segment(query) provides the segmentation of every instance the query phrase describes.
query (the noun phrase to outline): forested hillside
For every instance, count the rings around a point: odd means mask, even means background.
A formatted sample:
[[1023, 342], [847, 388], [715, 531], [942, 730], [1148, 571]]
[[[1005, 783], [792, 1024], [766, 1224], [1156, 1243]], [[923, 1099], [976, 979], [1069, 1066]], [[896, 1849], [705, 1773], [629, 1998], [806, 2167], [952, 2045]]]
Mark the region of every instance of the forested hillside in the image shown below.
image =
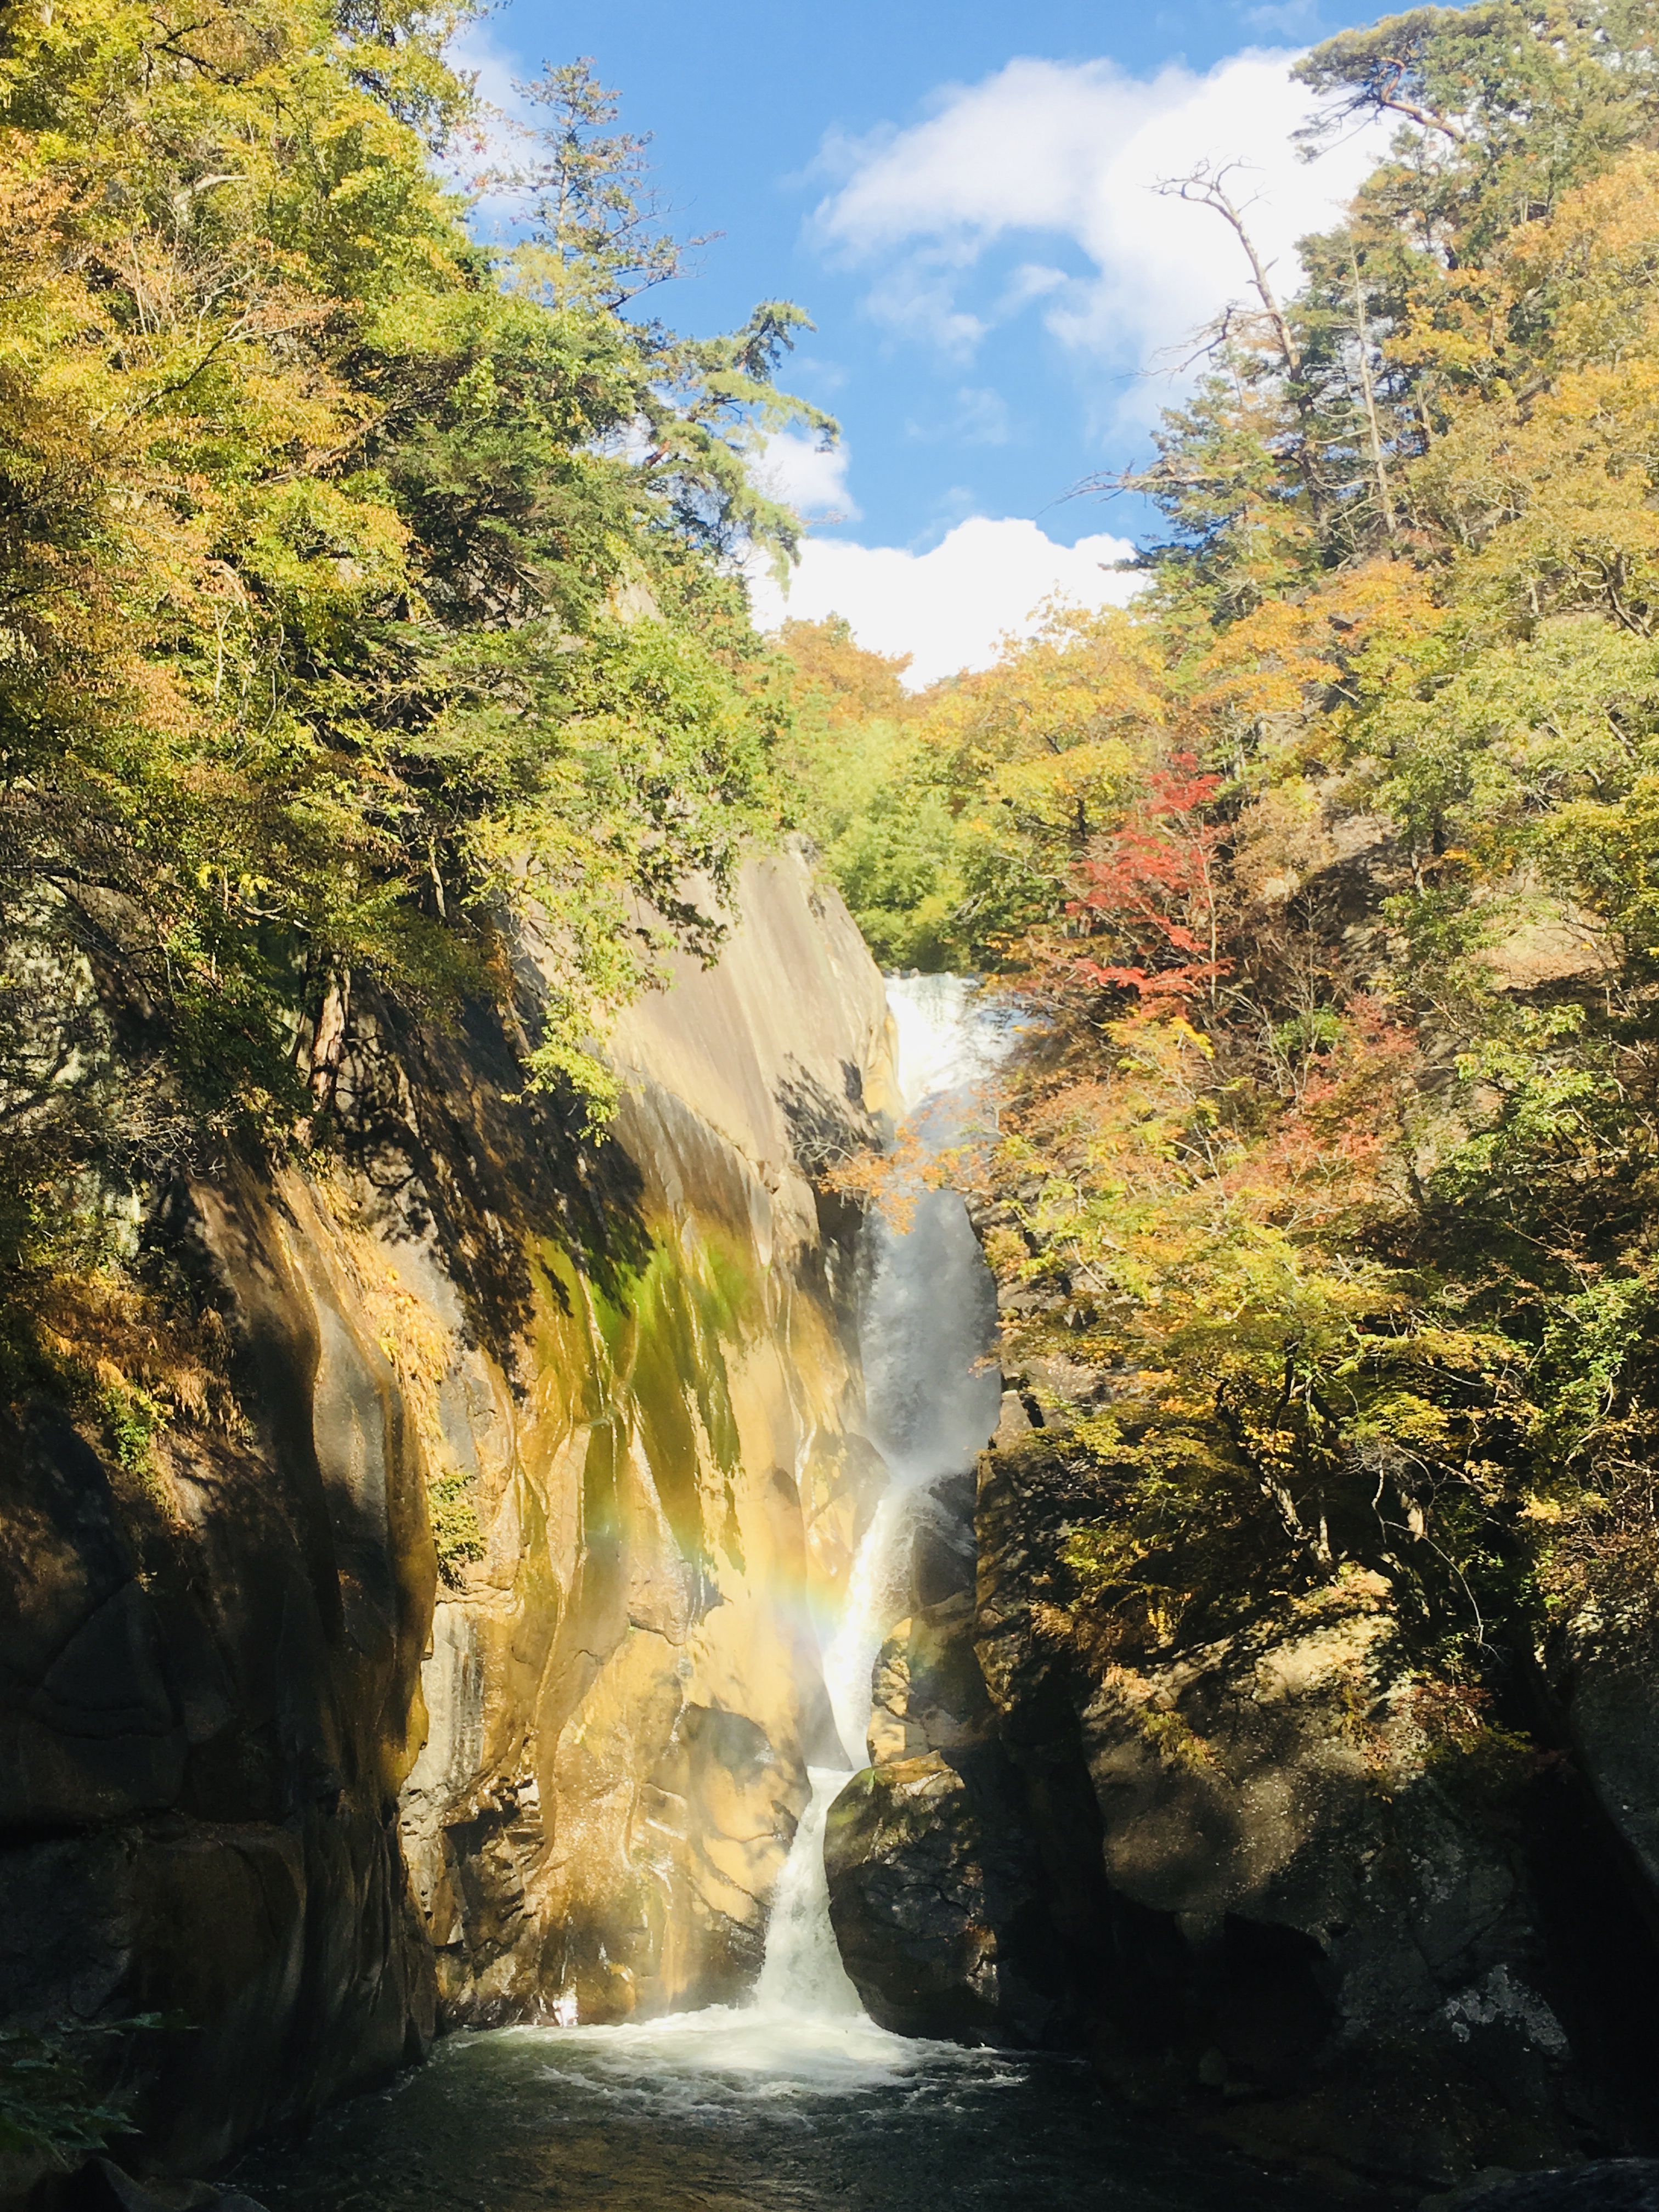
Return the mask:
[[1043, 1024], [975, 1162], [1014, 1369], [1037, 1408], [1072, 1417], [1060, 1449], [1088, 1498], [1054, 1572], [1052, 1633], [1121, 1657], [1206, 1638], [1334, 1588], [1389, 1594], [1419, 1653], [1429, 1743], [1506, 1757], [1485, 1698], [1500, 1652], [1569, 1615], [1647, 1632], [1659, 1573], [1655, 1472], [1659, 1338], [1659, 163], [1651, 7], [1422, 9], [1332, 40], [1299, 64], [1332, 132], [1357, 115], [1400, 118], [1394, 149], [1339, 229], [1306, 242], [1303, 289], [1282, 301], [1250, 245], [1248, 174], [1206, 170], [1182, 182], [1194, 219], [1233, 228], [1249, 301], [1208, 335], [1206, 369], [1138, 473], [1090, 489], [1147, 494], [1164, 519], [1131, 608], [1085, 617], [1063, 609], [994, 669], [905, 698], [896, 665], [861, 653], [835, 624], [793, 632], [803, 763], [830, 757], [812, 822], [870, 940], [891, 961], [992, 970]]
[[[0, 1], [0, 1805], [8, 1987], [0, 2073], [0, 2197], [106, 2145], [164, 2173], [198, 2172], [423, 2053], [437, 2027], [556, 2021], [556, 2034], [763, 1993], [777, 1929], [811, 1969], [761, 2032], [848, 2012], [836, 1946], [878, 2031], [1087, 2051], [1113, 2090], [1397, 2203], [1490, 2170], [1652, 2148], [1659, 1836], [1659, 121], [1658, 0], [1416, 10], [1305, 56], [1310, 152], [1358, 117], [1394, 123], [1393, 150], [1285, 296], [1253, 244], [1249, 173], [1212, 167], [1167, 183], [1237, 246], [1240, 286], [1139, 468], [1079, 489], [1155, 516], [1127, 609], [1048, 616], [992, 668], [915, 693], [841, 621], [754, 630], [744, 564], [792, 554], [801, 525], [750, 483], [769, 432], [836, 427], [775, 384], [802, 314], [770, 301], [732, 334], [688, 339], [655, 313], [681, 260], [611, 95], [577, 62], [520, 88], [543, 126], [503, 143], [445, 58], [461, 16], [420, 0]], [[893, 1008], [966, 1051], [962, 986], [881, 986], [885, 966], [986, 974], [1018, 1032], [978, 1126], [897, 1142]], [[921, 1182], [960, 1188], [998, 1281], [1001, 1401], [985, 1270], [957, 1199], [930, 1200], [910, 1240], [871, 1236], [866, 1201], [902, 1218]], [[485, 191], [519, 244], [486, 248], [468, 206]]]
[[[88, 1375], [62, 1285], [127, 1249], [140, 1192], [229, 1144], [319, 1142], [356, 991], [444, 1016], [469, 994], [513, 1005], [512, 918], [530, 914], [564, 957], [523, 1076], [607, 1101], [592, 1040], [673, 937], [705, 950], [739, 846], [796, 809], [884, 961], [993, 970], [1042, 1015], [997, 1133], [977, 1157], [1017, 1361], [1085, 1378], [1067, 1447], [1097, 1468], [1111, 1508], [1071, 1540], [1068, 1593], [1108, 1644], [1195, 1633], [1354, 1572], [1382, 1574], [1445, 1676], [1477, 1697], [1492, 1620], [1595, 1602], [1646, 1620], [1659, 1557], [1653, 1477], [1659, 1078], [1659, 99], [1648, 5], [1419, 11], [1331, 41], [1299, 65], [1333, 131], [1354, 114], [1397, 115], [1395, 149], [1283, 301], [1250, 242], [1248, 175], [1209, 169], [1177, 182], [1200, 221], [1235, 230], [1249, 296], [1206, 337], [1206, 370], [1123, 489], [1148, 495], [1165, 519], [1127, 611], [1052, 618], [994, 669], [914, 696], [840, 624], [789, 624], [776, 652], [753, 634], [732, 553], [793, 544], [794, 520], [750, 489], [744, 460], [758, 429], [822, 419], [773, 386], [799, 312], [772, 302], [729, 337], [681, 339], [639, 299], [678, 265], [607, 97], [581, 66], [550, 70], [533, 89], [546, 124], [509, 176], [526, 243], [497, 252], [472, 243], [443, 174], [477, 167], [471, 94], [442, 59], [447, 15], [270, 3], [181, 15], [70, 3], [8, 10], [3, 49], [4, 838], [0, 1144], [12, 1386]], [[109, 1380], [92, 1401], [117, 1431], [157, 1412]]]
[[[776, 821], [768, 765], [781, 700], [724, 555], [737, 543], [789, 549], [794, 519], [750, 489], [744, 459], [759, 429], [790, 420], [830, 428], [772, 385], [799, 312], [768, 302], [734, 335], [691, 342], [654, 318], [644, 293], [677, 271], [678, 248], [653, 219], [640, 142], [609, 131], [616, 105], [582, 64], [551, 70], [529, 90], [544, 126], [485, 161], [471, 90], [442, 58], [453, 9], [281, 1], [175, 11], [91, 0], [21, 0], [0, 27], [1, 495], [0, 1237], [12, 1387], [88, 1374], [64, 1285], [120, 1257], [155, 1188], [249, 1142], [283, 1151], [321, 1142], [353, 1001], [372, 994], [442, 1024], [465, 997], [499, 1000], [520, 1029], [525, 1079], [609, 1103], [592, 1042], [676, 939], [708, 951], [743, 838]], [[523, 1024], [512, 1003], [511, 932], [525, 916], [560, 948], [559, 986]], [[446, 173], [489, 185], [516, 214], [521, 245], [499, 252], [473, 244]], [[140, 1419], [116, 1383], [110, 1419]]]

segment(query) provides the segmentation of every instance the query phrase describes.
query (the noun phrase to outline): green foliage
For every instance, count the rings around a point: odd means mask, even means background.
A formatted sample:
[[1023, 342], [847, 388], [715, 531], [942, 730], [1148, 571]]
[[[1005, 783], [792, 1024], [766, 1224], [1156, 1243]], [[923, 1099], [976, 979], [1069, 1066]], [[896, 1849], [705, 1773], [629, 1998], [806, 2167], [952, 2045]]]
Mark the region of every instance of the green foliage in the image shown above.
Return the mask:
[[1144, 1739], [1170, 1764], [1198, 1774], [1213, 1770], [1214, 1763], [1203, 1740], [1198, 1736], [1183, 1717], [1175, 1711], [1146, 1711], [1139, 1720], [1139, 1731]]
[[542, 276], [555, 306], [579, 303], [614, 310], [682, 271], [683, 249], [662, 228], [658, 201], [649, 184], [648, 139], [634, 134], [601, 135], [619, 112], [617, 94], [597, 83], [589, 59], [562, 65], [549, 64], [538, 80], [514, 88], [548, 115], [531, 167], [513, 180], [526, 192], [538, 252], [530, 264]]
[[0, 558], [0, 1259], [35, 1277], [107, 1255], [100, 1196], [235, 1136], [312, 1142], [324, 1127], [358, 987], [439, 1018], [470, 993], [514, 999], [529, 948], [550, 983], [520, 1006], [527, 1082], [572, 1089], [602, 1121], [614, 1091], [594, 1048], [614, 1008], [655, 980], [671, 944], [711, 953], [744, 842], [775, 825], [770, 758], [786, 710], [723, 556], [742, 542], [793, 548], [795, 518], [751, 490], [746, 464], [759, 439], [785, 422], [835, 429], [774, 381], [803, 317], [787, 303], [765, 302], [737, 333], [693, 341], [620, 309], [678, 264], [641, 183], [641, 141], [606, 132], [616, 103], [578, 63], [536, 88], [552, 119], [524, 171], [531, 242], [502, 257], [474, 246], [430, 156], [470, 130], [471, 94], [442, 58], [459, 15], [441, 5], [337, 9], [319, 0], [167, 10], [64, 0], [9, 11], [0, 58], [0, 471], [9, 522]]
[[1087, 617], [1054, 606], [1032, 648], [981, 676], [959, 678], [914, 699], [899, 690], [899, 665], [860, 652], [842, 621], [787, 625], [783, 645], [796, 659], [797, 728], [790, 765], [799, 811], [872, 948], [886, 964], [928, 969], [1004, 968], [1024, 937], [1070, 890], [1069, 871], [1121, 792], [1133, 757], [1123, 732], [1138, 714], [1158, 710], [1146, 685], [1143, 642], [1113, 616]]
[[969, 939], [959, 919], [966, 889], [967, 840], [918, 734], [913, 702], [900, 682], [906, 664], [858, 647], [844, 619], [835, 616], [822, 623], [789, 622], [781, 635], [795, 714], [782, 769], [798, 824], [811, 835], [875, 957], [885, 967], [935, 971], [964, 964], [970, 959]]
[[145, 2014], [106, 2026], [58, 2022], [48, 2027], [0, 2029], [0, 2152], [15, 2154], [48, 2151], [69, 2156], [98, 2150], [131, 2127], [131, 2114], [125, 2099], [94, 2087], [93, 2077], [107, 2072], [106, 2046], [121, 2044], [131, 2033], [156, 2029], [164, 2024], [161, 2015]]
[[842, 890], [874, 955], [884, 967], [938, 972], [971, 964], [971, 944], [960, 920], [965, 889], [961, 834], [943, 795], [901, 778], [877, 786], [866, 809], [854, 815], [826, 849], [825, 862]]
[[[1659, 1231], [1659, 163], [1648, 149], [1658, 90], [1647, 5], [1533, 12], [1495, 4], [1419, 11], [1330, 40], [1297, 66], [1334, 129], [1357, 112], [1392, 113], [1401, 134], [1339, 228], [1304, 245], [1304, 289], [1285, 302], [1243, 260], [1256, 300], [1210, 336], [1213, 371], [1164, 422], [1152, 461], [1127, 479], [1163, 509], [1146, 592], [1126, 615], [1056, 620], [997, 668], [913, 702], [897, 736], [853, 706], [820, 788], [838, 797], [830, 865], [893, 942], [923, 917], [945, 874], [899, 865], [929, 837], [928, 796], [952, 824], [951, 939], [1012, 975], [1043, 1021], [1014, 1071], [980, 1174], [993, 1262], [1010, 1294], [1003, 1356], [1075, 1400], [1063, 1441], [1028, 1440], [1077, 1498], [1061, 1575], [1078, 1646], [1098, 1656], [1227, 1635], [1263, 1615], [1292, 1625], [1362, 1584], [1405, 1638], [1423, 1683], [1424, 1758], [1441, 1784], [1500, 1796], [1532, 1758], [1481, 1705], [1499, 1650], [1588, 1605], [1633, 1635], [1659, 1632], [1659, 1341], [1653, 1282]], [[1198, 172], [1179, 189], [1249, 243], [1224, 173]]]
[[165, 1411], [149, 1392], [125, 1385], [109, 1384], [99, 1393], [99, 1412], [112, 1458], [125, 1470], [143, 1475], [150, 1468], [152, 1443], [167, 1419]]
[[440, 1574], [447, 1583], [459, 1585], [465, 1565], [484, 1557], [483, 1533], [471, 1493], [471, 1478], [464, 1472], [451, 1470], [434, 1480], [428, 1487], [428, 1515], [436, 1551]]
[[1641, 0], [1607, 0], [1586, 9], [1525, 8], [1514, 0], [1492, 0], [1468, 9], [1422, 8], [1328, 40], [1297, 64], [1292, 73], [1323, 99], [1320, 115], [1304, 135], [1316, 148], [1358, 116], [1399, 117], [1403, 126], [1391, 161], [1369, 181], [1364, 198], [1400, 228], [1403, 215], [1423, 243], [1445, 239], [1464, 260], [1488, 252], [1510, 227], [1550, 213], [1563, 193], [1600, 171], [1646, 134], [1659, 98], [1653, 64], [1650, 12]]

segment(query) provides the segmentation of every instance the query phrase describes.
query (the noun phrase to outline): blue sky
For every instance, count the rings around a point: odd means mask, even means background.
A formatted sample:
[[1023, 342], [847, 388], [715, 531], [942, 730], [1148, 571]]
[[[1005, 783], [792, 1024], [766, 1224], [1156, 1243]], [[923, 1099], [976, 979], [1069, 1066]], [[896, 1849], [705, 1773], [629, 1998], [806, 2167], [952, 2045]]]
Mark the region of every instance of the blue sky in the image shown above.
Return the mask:
[[1326, 223], [1381, 146], [1375, 136], [1304, 166], [1286, 143], [1303, 108], [1285, 75], [1297, 50], [1378, 11], [1340, 13], [1338, 0], [1111, 9], [1039, 0], [1019, 9], [931, 0], [846, 0], [836, 9], [734, 0], [714, 16], [662, 0], [510, 0], [469, 33], [461, 51], [499, 100], [510, 76], [586, 53], [623, 97], [623, 125], [653, 134], [653, 159], [679, 230], [724, 234], [697, 256], [697, 273], [653, 296], [665, 319], [689, 331], [731, 327], [763, 296], [793, 297], [815, 319], [786, 380], [841, 418], [845, 443], [833, 458], [785, 444], [768, 458], [772, 482], [819, 519], [789, 604], [817, 615], [833, 600], [870, 644], [916, 653], [918, 678], [988, 658], [997, 635], [1053, 587], [1097, 599], [1126, 588], [1102, 568], [1139, 518], [1121, 507], [1066, 496], [1081, 477], [1144, 453], [1182, 339], [1242, 288], [1237, 247], [1216, 217], [1159, 197], [1156, 183], [1202, 160], [1244, 161], [1234, 188], [1257, 198], [1251, 221], [1291, 289], [1296, 236]]

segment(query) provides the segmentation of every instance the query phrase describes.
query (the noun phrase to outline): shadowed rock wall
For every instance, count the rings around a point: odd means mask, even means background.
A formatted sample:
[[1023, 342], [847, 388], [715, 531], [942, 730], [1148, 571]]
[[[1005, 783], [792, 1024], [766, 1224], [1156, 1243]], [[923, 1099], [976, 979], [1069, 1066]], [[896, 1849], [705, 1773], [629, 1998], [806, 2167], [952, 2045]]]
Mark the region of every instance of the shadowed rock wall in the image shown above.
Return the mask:
[[1086, 2047], [1112, 2089], [1271, 2157], [1413, 2199], [1492, 2168], [1523, 2168], [1652, 2145], [1654, 1803], [1652, 1658], [1602, 1633], [1567, 1636], [1537, 1674], [1534, 1746], [1498, 1731], [1466, 1751], [1420, 1687], [1381, 1578], [1357, 1573], [1284, 1617], [1210, 1645], [1140, 1655], [1133, 1664], [1078, 1637], [1066, 1603], [1067, 1534], [1094, 1510], [1089, 1462], [1056, 1435], [1012, 1422], [979, 1469], [977, 1589], [923, 1605], [893, 1632], [877, 1664], [870, 1760], [830, 1809], [825, 1844], [832, 1917], [848, 1966], [872, 2014], [901, 2032]]
[[193, 1207], [198, 1259], [213, 1268], [219, 1321], [234, 1340], [239, 1396], [231, 1421], [180, 1425], [139, 1464], [100, 1460], [63, 1417], [46, 1407], [0, 1445], [0, 1980], [7, 2016], [37, 2027], [158, 2014], [166, 2024], [125, 2042], [93, 2046], [98, 2068], [141, 2089], [137, 2114], [162, 2165], [203, 2167], [279, 2114], [301, 2112], [422, 2052], [434, 2031], [434, 1972], [397, 1843], [397, 1792], [412, 1756], [413, 1693], [430, 1622], [434, 1565], [420, 1456], [392, 1367], [325, 1260], [309, 1192], [228, 1177]]
[[471, 1015], [452, 1036], [418, 1033], [362, 1005], [340, 1082], [341, 1156], [311, 1175], [230, 1170], [170, 1195], [143, 1230], [138, 1261], [190, 1312], [216, 1388], [135, 1449], [105, 1460], [47, 1407], [0, 1450], [0, 1980], [6, 2017], [38, 2026], [164, 2013], [167, 2025], [99, 2045], [99, 2080], [137, 2091], [141, 2163], [201, 2171], [253, 2133], [417, 2055], [440, 2019], [618, 2015], [735, 1993], [757, 1967], [767, 1901], [806, 1793], [805, 1760], [825, 1727], [816, 1624], [845, 1574], [880, 1470], [859, 1431], [862, 1397], [846, 1322], [854, 1259], [850, 1220], [821, 1218], [810, 1172], [869, 1132], [885, 1100], [888, 1035], [881, 981], [841, 903], [789, 853], [745, 872], [741, 924], [717, 969], [695, 969], [628, 1016], [613, 1049], [631, 1088], [612, 1140], [585, 1145], [547, 1104], [518, 1097], [516, 1065], [492, 1018]]

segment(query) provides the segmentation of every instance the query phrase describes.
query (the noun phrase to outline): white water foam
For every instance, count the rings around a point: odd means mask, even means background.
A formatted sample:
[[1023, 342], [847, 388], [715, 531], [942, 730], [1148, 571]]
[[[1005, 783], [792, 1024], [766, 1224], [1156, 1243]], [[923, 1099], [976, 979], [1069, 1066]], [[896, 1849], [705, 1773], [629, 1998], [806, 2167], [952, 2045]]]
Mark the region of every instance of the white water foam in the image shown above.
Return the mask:
[[886, 999], [896, 1036], [896, 1081], [907, 1115], [914, 1115], [927, 1101], [959, 1092], [987, 1074], [998, 1056], [995, 1030], [982, 1018], [978, 1002], [980, 986], [975, 978], [944, 974], [888, 977]]
[[517, 2032], [545, 2043], [554, 2080], [562, 2059], [580, 2069], [581, 2079], [602, 2081], [617, 2095], [646, 2107], [677, 2109], [684, 2117], [711, 2117], [723, 2106], [742, 2107], [758, 2099], [782, 2100], [799, 2090], [854, 2097], [883, 2083], [900, 2082], [945, 2060], [968, 2057], [963, 2047], [893, 2035], [876, 2027], [860, 2009], [824, 2016], [757, 2002], [741, 2007], [718, 2007], [603, 2029], [527, 2029]]
[[[909, 1602], [909, 1553], [918, 1517], [929, 1510], [928, 1489], [943, 1476], [969, 1470], [997, 1424], [1001, 1380], [988, 1356], [995, 1336], [994, 1291], [960, 1197], [949, 1190], [922, 1193], [905, 1229], [872, 1216], [873, 1265], [860, 1330], [868, 1432], [888, 1468], [888, 1484], [854, 1559], [838, 1626], [823, 1657], [825, 1684], [848, 1765], [812, 1771], [812, 1790], [776, 1891], [757, 2002], [804, 2021], [835, 2021], [857, 2003], [830, 1927], [822, 1841], [830, 1804], [866, 1757], [872, 1668], [880, 1647]], [[906, 1128], [931, 1150], [954, 1140], [972, 1109], [973, 1095], [1006, 1048], [1007, 1028], [982, 1016], [972, 978], [934, 975], [889, 978], [886, 993], [897, 1036], [896, 1083], [907, 1113]]]
[[830, 1806], [848, 1778], [848, 1769], [809, 1769], [811, 1792], [774, 1893], [764, 1963], [756, 1988], [756, 2007], [763, 2012], [830, 2024], [854, 2021], [870, 2027], [844, 1966], [830, 1920], [823, 1838]]

